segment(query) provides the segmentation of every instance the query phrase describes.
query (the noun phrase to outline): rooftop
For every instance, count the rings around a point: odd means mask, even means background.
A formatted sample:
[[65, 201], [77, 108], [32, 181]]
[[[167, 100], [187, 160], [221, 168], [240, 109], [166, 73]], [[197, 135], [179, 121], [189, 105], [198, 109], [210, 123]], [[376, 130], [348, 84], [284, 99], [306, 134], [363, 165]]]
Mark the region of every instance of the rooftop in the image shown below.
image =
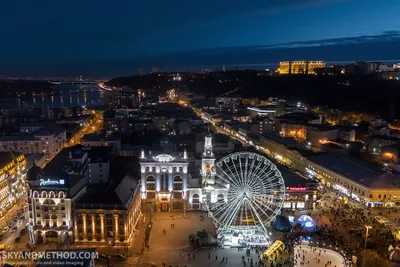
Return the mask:
[[284, 145], [285, 147], [294, 146], [298, 144], [298, 143], [294, 138], [290, 137], [283, 137], [277, 134], [273, 133], [266, 133], [262, 136], [265, 138], [273, 141], [280, 144]]
[[9, 163], [14, 160], [14, 156], [12, 152], [0, 152], [0, 168], [2, 168]]
[[135, 191], [138, 185], [138, 181], [130, 175], [126, 175], [122, 180], [117, 181], [113, 181], [108, 185], [103, 185], [99, 184], [95, 185], [91, 185], [87, 188], [87, 192], [83, 197], [79, 199], [77, 204], [77, 208], [84, 207], [90, 208], [105, 207], [112, 205], [117, 205], [121, 207], [127, 205], [132, 195]]
[[400, 176], [396, 173], [391, 174], [387, 173], [378, 166], [370, 162], [350, 156], [346, 154], [330, 152], [332, 153], [323, 153], [315, 155], [309, 158], [309, 161], [313, 162], [344, 176], [362, 185], [374, 188], [400, 188]]
[[118, 135], [110, 135], [98, 134], [92, 133], [94, 134], [90, 134], [84, 135], [85, 136], [81, 139], [84, 141], [118, 141], [120, 140], [120, 136]]
[[73, 159], [77, 159], [82, 157], [84, 152], [82, 152], [82, 146], [80, 145], [75, 145], [75, 146], [62, 149], [44, 168], [43, 170], [46, 175], [46, 176], [57, 177], [63, 177], [67, 176], [67, 172], [73, 170], [77, 169], [75, 168], [80, 168], [79, 164], [74, 164], [68, 160], [71, 155]]
[[280, 120], [299, 121], [308, 122], [312, 120], [316, 120], [319, 119], [315, 114], [311, 113], [293, 112], [295, 113], [290, 113], [277, 117], [276, 119]]
[[110, 158], [110, 154], [112, 153], [112, 149], [109, 147], [84, 147], [83, 150], [88, 152], [88, 156], [91, 162], [95, 162], [99, 163], [103, 162], [108, 162]]

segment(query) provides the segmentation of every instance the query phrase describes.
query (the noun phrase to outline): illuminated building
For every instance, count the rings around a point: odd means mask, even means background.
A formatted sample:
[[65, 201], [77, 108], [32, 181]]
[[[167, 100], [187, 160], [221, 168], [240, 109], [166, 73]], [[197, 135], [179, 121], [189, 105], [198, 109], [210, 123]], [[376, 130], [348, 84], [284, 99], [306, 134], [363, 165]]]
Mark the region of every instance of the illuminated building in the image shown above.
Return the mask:
[[298, 61], [288, 61], [280, 62], [279, 70], [279, 74], [287, 75], [288, 74], [305, 74], [314, 75], [316, 69], [325, 67], [325, 62], [323, 61], [309, 61], [302, 60]]
[[142, 150], [140, 159], [141, 173], [141, 191], [144, 205], [152, 210], [162, 211], [179, 210], [185, 210], [186, 208], [187, 179], [188, 173], [188, 159], [185, 152], [183, 156], [178, 155], [160, 154], [153, 156], [150, 153], [146, 155]]
[[220, 188], [215, 185], [215, 171], [214, 167], [215, 159], [212, 142], [212, 137], [208, 134], [205, 139], [201, 162], [201, 167], [200, 175], [196, 177], [189, 174], [189, 159], [185, 151], [183, 155], [161, 154], [157, 154], [153, 156], [142, 151], [140, 163], [141, 167], [142, 210], [167, 211], [205, 210], [203, 198], [203, 188], [210, 189], [205, 197], [213, 199], [226, 198], [227, 192], [226, 188]]
[[[285, 209], [289, 209], [293, 210], [298, 209], [315, 209], [317, 202], [320, 198], [319, 190], [317, 183], [308, 183], [304, 184], [304, 181], [300, 187], [299, 185], [293, 186], [287, 186], [285, 191], [286, 195], [283, 208]], [[289, 179], [285, 175], [285, 185]], [[299, 180], [304, 178], [299, 177]]]
[[283, 61], [285, 62], [280, 62], [279, 70], [279, 74], [290, 74], [290, 61]]
[[59, 154], [42, 169], [35, 165], [28, 170], [26, 179], [30, 186], [28, 198], [29, 210], [29, 234], [31, 242], [36, 243], [42, 243], [55, 242], [62, 243], [68, 240], [72, 242], [73, 238], [73, 224], [72, 209], [73, 203], [85, 193], [88, 179], [88, 172], [89, 164], [88, 153], [80, 149], [82, 146], [78, 145], [73, 147], [63, 149]]
[[[85, 195], [77, 201], [73, 208], [74, 220], [74, 243], [78, 245], [98, 245], [96, 244], [106, 245], [127, 246], [131, 244], [134, 238], [136, 227], [139, 221], [141, 214], [141, 201], [140, 186], [136, 179], [128, 175], [123, 178], [121, 182], [104, 188], [97, 186], [93, 188], [89, 187]], [[100, 189], [102, 193], [99, 194]]]
[[312, 75], [316, 74], [315, 73], [315, 69], [322, 68], [326, 67], [325, 66], [325, 62], [323, 61], [308, 61], [307, 68], [307, 74]]
[[25, 186], [25, 175], [26, 161], [24, 156], [18, 153], [4, 152], [0, 152], [0, 213], [0, 217], [3, 217], [7, 212], [16, 202], [19, 199], [26, 193]]
[[307, 61], [301, 60], [303, 61], [291, 61], [290, 64], [290, 74], [307, 74]]

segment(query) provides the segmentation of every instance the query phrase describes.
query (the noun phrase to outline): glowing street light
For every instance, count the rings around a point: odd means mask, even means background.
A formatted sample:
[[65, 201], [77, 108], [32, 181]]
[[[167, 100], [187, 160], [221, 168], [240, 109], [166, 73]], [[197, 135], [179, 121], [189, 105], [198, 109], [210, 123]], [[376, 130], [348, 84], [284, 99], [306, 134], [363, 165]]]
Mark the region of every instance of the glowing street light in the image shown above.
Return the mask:
[[365, 265], [366, 250], [367, 246], [367, 242], [369, 229], [373, 228], [371, 227], [373, 226], [365, 225], [366, 229], [365, 241], [364, 252], [363, 262], [362, 266], [364, 267]]

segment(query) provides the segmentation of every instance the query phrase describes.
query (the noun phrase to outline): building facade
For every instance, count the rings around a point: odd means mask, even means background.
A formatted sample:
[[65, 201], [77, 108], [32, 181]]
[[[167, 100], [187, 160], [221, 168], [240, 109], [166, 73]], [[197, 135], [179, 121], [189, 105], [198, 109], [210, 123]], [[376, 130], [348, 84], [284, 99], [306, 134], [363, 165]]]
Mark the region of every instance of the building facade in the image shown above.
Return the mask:
[[143, 200], [144, 209], [147, 209], [159, 211], [186, 210], [188, 167], [189, 160], [185, 151], [183, 156], [177, 155], [161, 154], [153, 156], [142, 151], [140, 159], [141, 173], [141, 192]]
[[25, 185], [26, 167], [26, 161], [24, 155], [8, 152], [0, 152], [0, 160], [1, 164], [0, 168], [0, 217], [3, 217], [15, 204], [21, 198], [26, 195]]
[[[125, 176], [121, 182], [117, 187], [111, 190], [104, 192], [103, 196], [99, 198], [88, 193], [74, 205], [74, 243], [77, 245], [94, 245], [123, 246], [128, 246], [134, 242], [134, 238], [139, 220], [141, 215], [141, 201], [140, 186], [136, 180], [129, 176]], [[116, 195], [118, 202], [110, 203], [110, 199], [115, 199], [110, 195]], [[97, 198], [101, 201], [96, 202]], [[98, 192], [91, 192], [95, 194]]]
[[35, 165], [28, 170], [26, 180], [30, 187], [28, 195], [29, 215], [29, 235], [31, 243], [45, 243], [54, 242], [61, 243], [73, 241], [73, 227], [72, 206], [75, 201], [83, 196], [86, 191], [88, 170], [88, 158], [87, 153], [81, 150], [79, 144], [77, 146], [63, 149], [57, 156], [42, 169]]
[[[201, 163], [197, 165], [194, 159], [190, 160], [185, 151], [182, 156], [177, 155], [159, 154], [155, 156], [147, 155], [142, 150], [140, 163], [141, 167], [141, 180], [142, 210], [168, 211], [205, 210], [204, 198], [209, 198], [211, 202], [223, 199], [227, 201], [227, 187], [220, 188], [215, 182], [215, 155], [213, 149], [213, 144], [211, 135], [205, 136], [204, 148], [201, 159]], [[191, 173], [200, 173], [200, 175], [189, 175], [189, 168], [191, 166]], [[200, 171], [195, 169], [200, 167]]]
[[53, 155], [61, 150], [67, 142], [66, 137], [66, 130], [52, 130], [43, 128], [38, 130], [32, 134], [22, 134], [14, 136], [0, 136], [0, 151], [18, 152], [24, 154], [40, 154]]

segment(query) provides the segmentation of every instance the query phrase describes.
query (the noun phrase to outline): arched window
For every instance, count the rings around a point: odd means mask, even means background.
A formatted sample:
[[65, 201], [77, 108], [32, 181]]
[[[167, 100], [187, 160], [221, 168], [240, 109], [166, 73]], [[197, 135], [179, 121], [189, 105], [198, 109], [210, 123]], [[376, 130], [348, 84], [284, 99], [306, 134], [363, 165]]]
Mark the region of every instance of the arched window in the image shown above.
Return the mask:
[[39, 198], [39, 192], [37, 191], [33, 191], [33, 198]]
[[155, 177], [153, 176], [148, 176], [146, 179], [146, 189], [149, 190], [155, 190]]
[[41, 196], [41, 198], [47, 198], [48, 196], [46, 191], [42, 191]]
[[180, 176], [175, 176], [173, 179], [173, 189], [176, 190], [182, 190], [183, 186], [182, 185], [182, 177]]
[[65, 194], [62, 190], [60, 193], [59, 191], [58, 197], [61, 198], [65, 198]]
[[49, 198], [55, 198], [55, 194], [54, 191], [50, 191], [49, 194]]
[[194, 194], [192, 197], [192, 203], [195, 204], [199, 204], [200, 202], [200, 198], [198, 194]]

